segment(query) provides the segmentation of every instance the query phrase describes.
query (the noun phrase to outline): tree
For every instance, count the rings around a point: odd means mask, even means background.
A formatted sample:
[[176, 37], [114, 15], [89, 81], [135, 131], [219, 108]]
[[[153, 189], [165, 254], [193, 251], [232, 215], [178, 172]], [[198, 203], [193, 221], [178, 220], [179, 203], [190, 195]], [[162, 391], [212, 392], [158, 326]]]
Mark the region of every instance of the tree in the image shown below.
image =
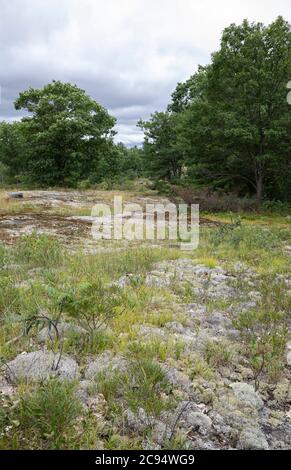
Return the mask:
[[154, 177], [170, 180], [181, 178], [184, 156], [183, 149], [180, 149], [177, 145], [177, 134], [176, 116], [167, 111], [168, 112], [157, 112], [152, 115], [150, 121], [139, 121], [138, 126], [143, 129], [145, 134], [144, 147], [145, 158], [149, 174]]
[[21, 93], [15, 103], [15, 109], [24, 109], [33, 115], [23, 118], [21, 123], [24, 135], [30, 147], [30, 153], [26, 168], [33, 180], [46, 185], [53, 184], [72, 184], [81, 179], [85, 179], [98, 171], [98, 163], [100, 159], [111, 155], [113, 144], [113, 128], [115, 121], [102, 106], [86, 95], [84, 91], [69, 83], [62, 83], [58, 81], [54, 81], [41, 89], [30, 89]]
[[223, 32], [220, 51], [213, 55], [212, 64], [209, 73], [207, 96], [211, 111], [209, 118], [217, 123], [212, 125], [212, 134], [216, 133], [215, 141], [219, 152], [225, 147], [226, 170], [231, 174], [239, 175], [255, 188], [257, 199], [261, 201], [266, 183], [285, 167], [291, 151], [291, 116], [286, 99], [286, 86], [288, 79], [291, 75], [291, 37], [290, 26], [280, 17], [267, 28], [262, 23], [252, 24], [245, 20], [241, 26], [232, 25]]

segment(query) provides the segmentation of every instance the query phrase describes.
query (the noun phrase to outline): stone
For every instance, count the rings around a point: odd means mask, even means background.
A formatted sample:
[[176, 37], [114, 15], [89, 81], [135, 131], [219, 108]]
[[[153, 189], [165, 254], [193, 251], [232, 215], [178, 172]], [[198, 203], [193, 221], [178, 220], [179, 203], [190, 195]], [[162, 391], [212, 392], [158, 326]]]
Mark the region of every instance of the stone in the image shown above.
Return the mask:
[[127, 364], [123, 357], [118, 355], [114, 356], [110, 351], [106, 351], [99, 355], [95, 360], [90, 362], [85, 372], [85, 379], [90, 380], [95, 380], [96, 375], [106, 371], [106, 373], [119, 372], [126, 372]]
[[268, 450], [269, 446], [264, 434], [259, 428], [255, 427], [246, 427], [240, 434], [237, 446], [238, 449], [249, 450]]
[[255, 390], [253, 386], [247, 383], [240, 382], [236, 382], [236, 383], [229, 384], [233, 391], [236, 398], [243, 403], [258, 410], [262, 409], [264, 405], [263, 401], [259, 395]]
[[5, 378], [6, 377], [1, 377], [0, 380], [0, 397], [3, 396], [8, 397], [12, 397], [14, 393], [14, 388], [9, 384]]
[[286, 361], [287, 359], [287, 363], [290, 367], [291, 365], [291, 342], [288, 342], [286, 346], [287, 352]]
[[76, 392], [77, 397], [79, 398], [82, 403], [87, 404], [89, 397], [89, 389], [91, 385], [92, 387], [92, 382], [88, 380], [81, 380], [79, 384], [77, 389]]
[[170, 427], [166, 424], [160, 421], [154, 426], [151, 436], [152, 441], [160, 445], [162, 445], [171, 438], [172, 431], [171, 431]]
[[114, 286], [116, 286], [120, 288], [123, 288], [127, 286], [132, 284], [135, 285], [141, 283], [142, 279], [141, 276], [133, 274], [130, 273], [123, 276], [116, 281], [113, 282], [109, 285]]
[[151, 416], [147, 415], [147, 414], [144, 409], [140, 407], [136, 413], [129, 409], [125, 410], [124, 416], [126, 420], [128, 427], [132, 430], [136, 432], [142, 432], [149, 428], [151, 428], [155, 423], [155, 418]]
[[[83, 328], [82, 327], [65, 322], [60, 322], [56, 324], [60, 338], [68, 337], [71, 334], [86, 335], [87, 331]], [[56, 330], [51, 324], [51, 326], [47, 326], [40, 330], [37, 336], [38, 341], [41, 342], [45, 342], [49, 340], [53, 340], [57, 337]]]
[[165, 371], [167, 379], [172, 386], [185, 392], [189, 394], [192, 390], [193, 388], [193, 384], [188, 375], [184, 373], [173, 367], [163, 366], [163, 370]]
[[10, 192], [12, 193], [8, 193], [9, 198], [16, 199], [22, 199], [23, 197], [23, 193], [21, 192]]
[[53, 376], [61, 379], [70, 381], [75, 380], [78, 376], [78, 366], [75, 360], [68, 356], [63, 355], [58, 365], [57, 371], [55, 368], [59, 358], [58, 354], [55, 354], [51, 351], [45, 351], [39, 350], [32, 352], [24, 352], [20, 354], [13, 360], [7, 363], [7, 375], [10, 381], [13, 382], [20, 380], [35, 381], [48, 379], [48, 378]]
[[201, 435], [207, 435], [211, 429], [212, 423], [211, 419], [205, 414], [200, 412], [196, 412], [190, 411], [190, 412], [185, 414], [185, 419], [187, 424], [192, 427], [194, 431], [198, 431]]

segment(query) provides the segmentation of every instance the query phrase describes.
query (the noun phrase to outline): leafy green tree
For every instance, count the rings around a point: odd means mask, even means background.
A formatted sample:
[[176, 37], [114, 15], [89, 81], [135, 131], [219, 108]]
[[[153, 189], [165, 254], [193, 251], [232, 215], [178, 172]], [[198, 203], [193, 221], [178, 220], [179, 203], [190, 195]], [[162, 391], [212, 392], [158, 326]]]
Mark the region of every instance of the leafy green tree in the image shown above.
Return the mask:
[[155, 178], [173, 180], [180, 178], [182, 173], [184, 158], [184, 149], [179, 147], [177, 144], [177, 124], [176, 115], [168, 112], [157, 112], [152, 115], [150, 121], [139, 121], [138, 126], [143, 129], [145, 135], [144, 146], [145, 159], [149, 174]]
[[291, 148], [291, 114], [286, 99], [286, 86], [288, 79], [291, 75], [291, 37], [290, 26], [280, 17], [267, 28], [262, 23], [252, 24], [245, 21], [240, 26], [232, 25], [224, 30], [220, 51], [213, 55], [212, 66], [209, 70], [207, 97], [209, 104], [211, 135], [217, 148], [218, 158], [223, 153], [221, 148], [225, 148], [225, 162], [223, 166], [233, 177], [243, 179], [255, 188], [256, 195], [258, 200], [262, 199], [268, 180], [279, 177], [287, 166]]
[[187, 167], [187, 175], [197, 182], [236, 191], [243, 195], [254, 193], [260, 203], [264, 195], [273, 199], [287, 199], [291, 180], [290, 164], [291, 144], [291, 110], [286, 101], [287, 94], [286, 85], [291, 76], [291, 38], [290, 25], [280, 16], [269, 27], [259, 23], [250, 23], [246, 20], [240, 25], [233, 24], [224, 30], [219, 51], [213, 54], [211, 62], [207, 67], [199, 67], [197, 73], [184, 83], [178, 84], [166, 113], [155, 113], [147, 123], [142, 123], [145, 133], [144, 148], [153, 162], [152, 167], [161, 177], [171, 178], [172, 161], [178, 163], [179, 170], [175, 175], [181, 175], [181, 169]]
[[118, 162], [120, 174], [129, 178], [133, 179], [142, 176], [144, 172], [144, 154], [143, 149], [139, 148], [136, 146], [130, 148], [126, 147], [123, 143], [118, 143], [116, 146], [116, 150], [118, 153]]
[[0, 161], [4, 172], [5, 167], [5, 178], [7, 181], [12, 183], [19, 180], [21, 181], [25, 172], [29, 153], [29, 146], [24, 136], [21, 123], [17, 122], [12, 123], [2, 122], [0, 124]]
[[111, 155], [113, 147], [113, 128], [115, 121], [102, 106], [86, 95], [84, 91], [74, 85], [54, 81], [41, 89], [30, 89], [21, 93], [15, 103], [15, 109], [24, 109], [32, 114], [23, 118], [21, 123], [23, 132], [30, 147], [30, 153], [27, 168], [32, 179], [41, 184], [75, 184], [78, 180], [85, 179], [91, 174], [97, 173], [99, 160]]

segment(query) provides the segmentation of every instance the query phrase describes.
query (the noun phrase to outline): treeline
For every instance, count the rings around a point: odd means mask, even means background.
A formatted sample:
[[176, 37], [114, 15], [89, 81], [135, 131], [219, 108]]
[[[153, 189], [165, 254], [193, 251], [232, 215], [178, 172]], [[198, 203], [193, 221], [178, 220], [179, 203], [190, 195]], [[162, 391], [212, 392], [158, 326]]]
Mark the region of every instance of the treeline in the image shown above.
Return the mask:
[[106, 179], [113, 179], [125, 174], [127, 178], [134, 178], [141, 175], [143, 166], [142, 150], [137, 148], [127, 148], [123, 145], [114, 143], [113, 138], [115, 134], [114, 127], [116, 120], [101, 106], [76, 86], [58, 81], [54, 81], [41, 89], [30, 89], [21, 93], [15, 103], [15, 108], [30, 113], [20, 121], [11, 123], [4, 122], [0, 123], [0, 174], [7, 184], [33, 184], [43, 186], [62, 186], [89, 187]]
[[166, 112], [155, 112], [148, 121], [139, 121], [138, 126], [143, 129], [145, 136], [143, 148], [127, 148], [123, 145], [113, 143], [115, 119], [104, 108], [76, 86], [55, 81], [41, 89], [30, 89], [20, 94], [15, 103], [16, 109], [27, 111], [26, 115], [21, 121], [10, 124], [5, 122], [0, 123], [0, 178], [11, 183], [33, 184], [47, 186], [65, 186], [88, 187], [103, 181], [148, 176], [153, 179], [166, 181], [187, 187], [204, 187], [237, 195], [256, 197], [259, 203], [262, 199], [290, 202], [291, 171], [290, 166], [291, 144], [291, 108], [287, 102], [287, 83], [291, 78], [291, 35], [290, 26], [281, 16], [271, 24], [251, 23], [245, 20], [241, 25], [231, 25], [223, 31], [219, 50], [212, 55], [210, 64], [202, 67], [184, 83], [179, 83], [174, 91]]
[[213, 53], [210, 65], [202, 67], [184, 83], [179, 83], [172, 95], [172, 99], [166, 112], [155, 112], [147, 122], [140, 121], [139, 125], [145, 132], [144, 150], [150, 173], [162, 179], [186, 184], [206, 185], [216, 190], [232, 191], [241, 196], [255, 196], [259, 202], [262, 198], [285, 201], [290, 200], [291, 172], [290, 166], [291, 144], [291, 108], [287, 102], [287, 83], [291, 78], [291, 36], [289, 24], [280, 17], [267, 27], [260, 23], [255, 24], [245, 21], [239, 26], [233, 24], [223, 31], [219, 52]]

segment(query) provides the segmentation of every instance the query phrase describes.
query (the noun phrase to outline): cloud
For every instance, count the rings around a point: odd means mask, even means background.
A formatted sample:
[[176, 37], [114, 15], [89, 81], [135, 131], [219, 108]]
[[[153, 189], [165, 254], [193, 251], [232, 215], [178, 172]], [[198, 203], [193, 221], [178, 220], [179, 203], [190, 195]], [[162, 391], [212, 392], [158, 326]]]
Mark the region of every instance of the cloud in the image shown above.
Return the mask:
[[2, 90], [2, 101], [0, 107], [0, 119], [13, 120], [21, 115], [13, 109], [13, 101], [21, 91], [31, 86], [40, 87], [54, 79], [76, 83], [118, 118], [118, 138], [128, 145], [139, 144], [142, 139], [141, 131], [135, 127], [138, 118], [147, 118], [153, 111], [165, 109], [176, 83], [184, 80], [196, 70], [199, 63], [204, 64], [209, 62], [211, 52], [217, 49], [223, 28], [233, 22], [239, 23], [245, 18], [254, 21], [271, 22], [280, 14], [288, 19], [289, 0], [244, 0], [229, 0], [197, 2], [193, 0], [13, 0], [0, 0], [0, 83]]

